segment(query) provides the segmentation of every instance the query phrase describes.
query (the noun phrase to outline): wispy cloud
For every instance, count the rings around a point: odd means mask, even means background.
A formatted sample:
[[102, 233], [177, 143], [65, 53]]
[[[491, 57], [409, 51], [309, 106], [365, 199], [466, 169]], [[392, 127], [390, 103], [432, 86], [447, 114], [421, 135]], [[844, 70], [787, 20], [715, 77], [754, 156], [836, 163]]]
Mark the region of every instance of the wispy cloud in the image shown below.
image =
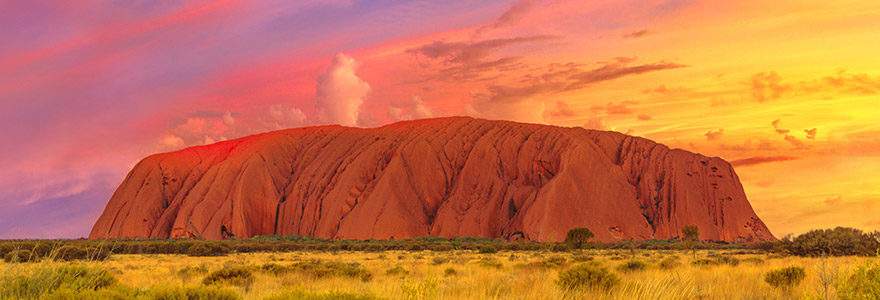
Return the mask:
[[755, 156], [757, 157], [752, 157], [740, 159], [735, 160], [731, 161], [731, 164], [736, 167], [742, 167], [755, 165], [760, 164], [785, 161], [794, 160], [798, 157], [784, 156]]

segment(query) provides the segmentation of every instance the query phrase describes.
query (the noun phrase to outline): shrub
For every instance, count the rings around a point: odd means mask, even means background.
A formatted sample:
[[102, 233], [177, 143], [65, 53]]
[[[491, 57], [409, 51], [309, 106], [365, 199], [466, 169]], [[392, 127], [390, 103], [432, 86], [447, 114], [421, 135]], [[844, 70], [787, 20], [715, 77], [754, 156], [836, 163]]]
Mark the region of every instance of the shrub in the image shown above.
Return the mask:
[[594, 234], [587, 228], [575, 228], [568, 231], [566, 237], [564, 241], [565, 244], [574, 249], [583, 249], [588, 244], [589, 240], [593, 238]]
[[495, 247], [491, 246], [481, 246], [478, 251], [479, 253], [484, 254], [490, 254], [497, 253], [498, 251]]
[[239, 295], [234, 291], [225, 289], [215, 286], [192, 286], [184, 287], [162, 286], [160, 287], [154, 287], [148, 290], [146, 293], [150, 299], [168, 299], [217, 300], [235, 300], [240, 299]]
[[664, 258], [659, 264], [661, 269], [667, 269], [665, 270], [673, 269], [679, 266], [680, 264], [677, 257], [673, 256], [671, 256]]
[[605, 268], [596, 264], [587, 263], [578, 265], [566, 271], [560, 273], [556, 283], [566, 290], [575, 290], [585, 288], [590, 288], [602, 290], [609, 290], [619, 283], [619, 279]]
[[801, 256], [818, 256], [827, 255], [834, 256], [857, 255], [875, 255], [880, 247], [880, 242], [872, 237], [874, 236], [854, 228], [838, 227], [833, 229], [813, 230], [793, 238], [787, 236], [780, 241], [784, 250], [791, 254]]
[[740, 262], [740, 260], [735, 257], [725, 255], [721, 255], [716, 258], [716, 261], [720, 264], [727, 264], [731, 266], [737, 266]]
[[36, 299], [49, 294], [61, 288], [73, 290], [95, 290], [111, 286], [116, 283], [116, 279], [105, 269], [72, 265], [63, 265], [55, 267], [35, 267], [25, 274], [15, 275], [8, 274], [0, 278], [0, 299]]
[[880, 294], [880, 265], [874, 263], [870, 263], [858, 267], [849, 277], [839, 284], [838, 289], [841, 299], [877, 299]]
[[692, 261], [692, 264], [698, 266], [713, 266], [718, 265], [718, 262], [716, 260], [708, 259], [700, 259]]
[[50, 255], [56, 247], [53, 243], [49, 242], [41, 242], [35, 245], [32, 251], [35, 256], [40, 257], [46, 257]]
[[579, 262], [585, 262], [594, 260], [594, 258], [592, 256], [584, 254], [576, 254], [572, 256], [572, 260]]
[[79, 247], [73, 246], [64, 246], [60, 248], [55, 252], [55, 259], [58, 260], [70, 261], [75, 260], [82, 260], [88, 258], [88, 251]]
[[357, 278], [365, 282], [372, 280], [373, 274], [356, 263], [346, 264], [347, 263], [331, 262], [327, 263], [319, 261], [311, 261], [307, 262], [300, 262], [291, 266], [294, 270], [312, 277], [318, 279], [329, 277], [342, 277]]
[[259, 267], [259, 270], [263, 272], [270, 273], [274, 275], [279, 275], [287, 273], [294, 271], [293, 267], [287, 266], [283, 266], [278, 264], [272, 263], [268, 263]]
[[0, 257], [5, 257], [6, 254], [16, 249], [9, 243], [4, 243], [0, 242]]
[[446, 268], [444, 271], [444, 275], [447, 276], [454, 276], [458, 274], [458, 272], [456, 269], [449, 267], [451, 268]]
[[369, 294], [356, 294], [340, 292], [318, 293], [309, 293], [298, 290], [286, 290], [288, 291], [283, 291], [268, 297], [264, 300], [286, 300], [290, 299], [305, 300], [375, 300], [379, 298]]
[[449, 262], [450, 259], [447, 257], [434, 257], [431, 264], [434, 265], [440, 265]]
[[14, 250], [5, 254], [4, 261], [8, 263], [12, 263], [31, 262], [35, 260], [36, 258], [30, 250], [20, 249], [22, 250]]
[[406, 275], [410, 274], [410, 272], [402, 267], [401, 266], [397, 266], [386, 271], [386, 275], [391, 276], [402, 275]]
[[617, 266], [617, 270], [622, 272], [626, 272], [639, 271], [646, 269], [647, 265], [643, 262], [635, 260], [631, 260], [626, 262], [625, 262]]
[[109, 287], [95, 290], [88, 289], [84, 290], [80, 290], [63, 287], [60, 288], [39, 298], [41, 300], [70, 300], [89, 299], [112, 300], [118, 300], [137, 299], [137, 296], [141, 294], [137, 290], [117, 285]]
[[788, 288], [799, 285], [806, 275], [803, 267], [791, 266], [792, 267], [787, 267], [770, 271], [765, 276], [765, 282], [776, 288]]
[[455, 249], [454, 246], [446, 243], [441, 243], [443, 244], [431, 244], [430, 250], [433, 251], [451, 251]]
[[211, 243], [205, 242], [197, 243], [192, 245], [187, 249], [186, 254], [189, 256], [220, 256], [228, 254], [230, 252], [228, 248], [220, 244]]
[[194, 276], [198, 275], [207, 274], [208, 270], [204, 264], [199, 266], [189, 266], [182, 268], [177, 271], [177, 275], [181, 280], [185, 282]]
[[568, 260], [565, 257], [557, 255], [546, 259], [541, 262], [544, 267], [549, 268], [554, 268], [562, 266], [567, 264]]
[[483, 259], [476, 262], [479, 266], [489, 268], [499, 269], [503, 268], [503, 264], [499, 261], [486, 259]]
[[100, 246], [90, 250], [87, 250], [87, 255], [86, 259], [94, 261], [103, 261], [109, 258], [111, 254], [110, 250], [108, 248]]
[[764, 263], [764, 259], [763, 259], [759, 257], [750, 257], [742, 260], [742, 261], [756, 265], [759, 265]]
[[551, 249], [554, 252], [568, 252], [575, 248], [572, 248], [569, 244], [561, 243], [557, 243], [559, 244], [554, 244]]
[[235, 267], [231, 268], [226, 268], [215, 271], [211, 273], [203, 279], [203, 285], [209, 285], [227, 283], [239, 286], [249, 286], [253, 280], [253, 273], [251, 269], [246, 267]]

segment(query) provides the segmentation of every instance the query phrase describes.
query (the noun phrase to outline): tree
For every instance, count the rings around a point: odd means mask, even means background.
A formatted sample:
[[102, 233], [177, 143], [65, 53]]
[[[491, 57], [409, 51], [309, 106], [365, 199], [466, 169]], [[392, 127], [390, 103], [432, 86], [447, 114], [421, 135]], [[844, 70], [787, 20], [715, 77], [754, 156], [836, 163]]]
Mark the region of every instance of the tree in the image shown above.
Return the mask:
[[682, 230], [682, 239], [689, 250], [690, 249], [693, 253], [694, 259], [696, 259], [696, 253], [694, 245], [699, 239], [699, 231], [697, 225], [685, 225]]
[[587, 228], [574, 228], [569, 230], [567, 234], [564, 242], [570, 246], [575, 249], [580, 249], [584, 248], [589, 241], [595, 235]]
[[824, 255], [835, 256], [858, 255], [866, 256], [875, 255], [880, 251], [880, 242], [877, 233], [866, 233], [856, 228], [838, 227], [833, 229], [823, 229], [813, 230], [795, 237], [791, 235], [785, 237], [779, 242], [788, 253], [800, 256], [811, 256], [815, 257]]

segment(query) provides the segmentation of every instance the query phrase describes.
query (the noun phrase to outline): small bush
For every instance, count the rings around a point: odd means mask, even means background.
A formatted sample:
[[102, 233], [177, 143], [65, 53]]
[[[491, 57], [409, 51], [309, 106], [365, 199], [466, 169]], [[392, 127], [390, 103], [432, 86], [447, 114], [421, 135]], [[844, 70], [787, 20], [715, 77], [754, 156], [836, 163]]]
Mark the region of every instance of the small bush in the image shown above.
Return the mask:
[[740, 260], [734, 257], [725, 255], [721, 255], [716, 258], [716, 262], [719, 264], [727, 264], [731, 266], [737, 266], [740, 262]]
[[47, 242], [41, 242], [34, 246], [34, 247], [32, 251], [35, 256], [40, 257], [46, 257], [50, 255], [57, 247], [53, 244], [55, 243]]
[[211, 243], [207, 242], [202, 242], [191, 245], [187, 250], [186, 253], [189, 256], [218, 256], [227, 255], [230, 251], [228, 248], [220, 244]]
[[434, 257], [432, 260], [431, 264], [434, 265], [440, 265], [448, 262], [451, 260], [447, 257]]
[[517, 264], [516, 267], [523, 267], [543, 269], [550, 269], [562, 267], [567, 265], [568, 261], [565, 257], [557, 255], [552, 257], [541, 260], [542, 261], [533, 262], [526, 264]]
[[60, 248], [55, 252], [55, 259], [58, 260], [68, 261], [77, 260], [83, 260], [88, 258], [88, 251], [79, 247], [73, 246], [64, 246]]
[[558, 244], [554, 244], [551, 249], [554, 252], [569, 252], [574, 249], [577, 249], [575, 248], [574, 248], [568, 244], [564, 243], [560, 243]]
[[454, 276], [458, 274], [458, 272], [456, 269], [449, 267], [451, 268], [446, 268], [444, 271], [444, 275], [447, 276]]
[[773, 270], [769, 272], [765, 275], [765, 282], [776, 288], [790, 288], [799, 285], [805, 276], [804, 267], [792, 266], [789, 267]]
[[5, 257], [6, 254], [16, 249], [9, 243], [4, 243], [0, 242], [0, 257]]
[[311, 261], [307, 262], [300, 262], [291, 266], [294, 270], [312, 277], [318, 279], [330, 277], [342, 277], [357, 278], [365, 282], [372, 280], [373, 274], [356, 263], [346, 264], [347, 263], [331, 262], [327, 263], [319, 261]]
[[598, 289], [606, 291], [618, 284], [619, 280], [616, 276], [605, 268], [595, 264], [588, 263], [578, 265], [566, 271], [560, 273], [556, 284], [568, 291], [586, 288]]
[[764, 259], [763, 259], [759, 257], [750, 257], [742, 260], [744, 262], [750, 263], [755, 265], [759, 265], [764, 263]]
[[718, 262], [716, 260], [710, 259], [700, 259], [692, 261], [692, 264], [698, 266], [713, 266], [718, 265]]
[[20, 249], [22, 250], [14, 250], [5, 254], [4, 261], [8, 263], [14, 263], [31, 262], [35, 260], [36, 258], [30, 250]]
[[41, 300], [76, 300], [85, 299], [116, 300], [138, 299], [138, 296], [144, 293], [133, 289], [117, 285], [111, 287], [94, 290], [89, 289], [81, 290], [64, 287], [58, 289], [39, 298]]
[[356, 294], [340, 292], [318, 293], [309, 293], [297, 290], [289, 290], [287, 291], [283, 291], [268, 297], [264, 300], [287, 300], [291, 299], [304, 300], [375, 300], [379, 298], [369, 294]]
[[670, 270], [668, 269], [673, 269], [679, 266], [681, 264], [680, 263], [677, 257], [673, 256], [671, 256], [664, 258], [659, 264], [660, 268], [663, 269]]
[[406, 275], [410, 274], [410, 272], [402, 267], [401, 266], [397, 266], [386, 271], [386, 275], [390, 276], [405, 275]]
[[190, 280], [193, 276], [207, 274], [209, 271], [205, 265], [201, 265], [199, 266], [189, 266], [182, 268], [177, 271], [177, 275], [182, 281], [186, 282]]
[[272, 274], [276, 276], [294, 271], [293, 267], [287, 266], [283, 266], [278, 264], [272, 263], [268, 263], [259, 267], [259, 270], [263, 272]]
[[209, 285], [227, 283], [239, 286], [249, 286], [253, 281], [253, 273], [251, 269], [246, 267], [235, 267], [231, 268], [226, 268], [215, 271], [211, 273], [203, 279], [203, 285]]
[[109, 258], [111, 254], [110, 250], [105, 247], [96, 247], [95, 249], [87, 250], [87, 255], [86, 259], [88, 260], [95, 261], [103, 261]]
[[478, 251], [481, 254], [493, 254], [498, 252], [497, 248], [496, 248], [492, 246], [481, 246]]
[[594, 260], [594, 258], [592, 256], [584, 254], [576, 254], [572, 256], [572, 260], [579, 262], [585, 262]]
[[635, 260], [632, 260], [625, 262], [617, 266], [617, 270], [623, 272], [627, 272], [640, 271], [645, 270], [647, 266], [646, 263], [639, 261]]
[[499, 261], [486, 259], [483, 259], [476, 262], [479, 266], [489, 268], [499, 269], [503, 268], [503, 264]]
[[838, 289], [841, 299], [878, 299], [880, 296], [880, 265], [873, 263], [860, 266], [847, 278], [839, 284]]
[[173, 299], [212, 300], [235, 300], [240, 299], [239, 295], [235, 292], [231, 290], [225, 289], [215, 286], [199, 286], [177, 287], [166, 287], [154, 287], [148, 290], [146, 293], [149, 299]]
[[430, 248], [431, 251], [451, 251], [455, 249], [453, 245], [447, 244], [443, 243], [445, 244], [432, 244], [432, 246]]
[[565, 257], [557, 255], [546, 259], [542, 262], [543, 265], [548, 268], [554, 268], [562, 266], [567, 264], [568, 260]]

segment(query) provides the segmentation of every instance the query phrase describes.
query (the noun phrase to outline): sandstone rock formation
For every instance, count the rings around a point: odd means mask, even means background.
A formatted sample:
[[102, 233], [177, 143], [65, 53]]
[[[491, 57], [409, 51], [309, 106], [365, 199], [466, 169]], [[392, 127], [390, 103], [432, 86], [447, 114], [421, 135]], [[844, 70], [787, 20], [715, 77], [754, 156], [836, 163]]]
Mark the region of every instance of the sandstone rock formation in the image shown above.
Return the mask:
[[570, 228], [589, 227], [599, 240], [638, 239], [666, 239], [676, 237], [684, 225], [697, 224], [704, 240], [751, 242], [775, 239], [755, 214], [731, 165], [726, 161], [667, 147], [649, 140], [612, 132], [457, 117], [402, 122], [371, 129], [332, 126], [301, 128], [271, 132], [147, 157], [136, 165], [116, 191], [90, 234], [90, 238], [115, 238], [128, 237], [217, 239], [271, 234], [302, 235], [341, 239], [479, 236], [549, 241], [561, 241]]

